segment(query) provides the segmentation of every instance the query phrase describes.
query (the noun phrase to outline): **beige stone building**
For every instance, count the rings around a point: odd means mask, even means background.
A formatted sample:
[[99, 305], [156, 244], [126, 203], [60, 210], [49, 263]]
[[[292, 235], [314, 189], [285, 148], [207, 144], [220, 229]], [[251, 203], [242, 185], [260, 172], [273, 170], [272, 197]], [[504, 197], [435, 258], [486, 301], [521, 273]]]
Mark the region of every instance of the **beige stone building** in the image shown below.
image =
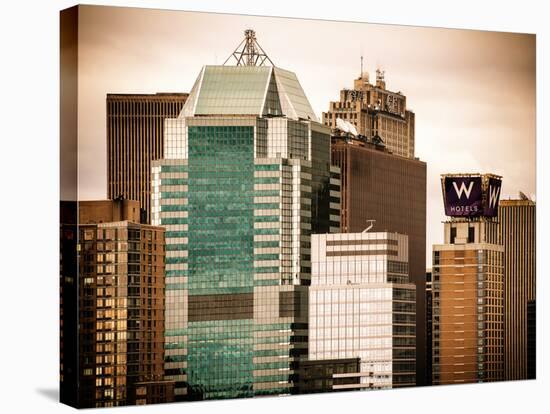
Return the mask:
[[339, 101], [329, 103], [329, 111], [322, 114], [322, 122], [333, 129], [337, 127], [336, 120], [340, 118], [349, 122], [356, 127], [358, 134], [364, 136], [368, 141], [377, 136], [381, 138], [389, 151], [396, 155], [409, 158], [414, 158], [415, 148], [415, 114], [407, 108], [406, 96], [400, 92], [393, 92], [387, 89], [383, 71], [377, 69], [375, 84], [370, 83], [369, 74], [365, 72], [358, 78], [354, 80], [354, 89], [341, 89]]

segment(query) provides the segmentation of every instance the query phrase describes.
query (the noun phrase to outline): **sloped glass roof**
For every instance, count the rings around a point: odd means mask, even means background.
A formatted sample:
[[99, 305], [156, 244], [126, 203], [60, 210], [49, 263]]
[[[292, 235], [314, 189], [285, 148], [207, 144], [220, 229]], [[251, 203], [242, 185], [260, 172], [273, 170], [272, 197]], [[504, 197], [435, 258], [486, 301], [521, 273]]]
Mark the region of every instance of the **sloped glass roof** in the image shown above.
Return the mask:
[[269, 84], [266, 95], [262, 115], [280, 116], [283, 114], [281, 107], [277, 85], [274, 74], [271, 73]]
[[227, 66], [205, 66], [195, 111], [195, 115], [207, 115], [212, 114], [219, 115], [234, 114], [238, 115], [253, 114], [261, 114], [263, 107], [263, 103], [271, 68], [267, 67]]
[[275, 67], [274, 72], [281, 101], [282, 110], [284, 114], [290, 118], [296, 119], [298, 118], [309, 119], [313, 121], [318, 121], [304, 92], [296, 76], [293, 72], [288, 71]]
[[268, 66], [205, 66], [199, 75], [179, 116], [184, 117], [199, 115], [284, 115], [293, 119], [303, 118], [318, 121], [295, 74], [285, 70]]
[[203, 67], [193, 86], [186, 102], [179, 115], [180, 118], [189, 117], [193, 117], [195, 109], [198, 96], [199, 96], [198, 91], [203, 77], [204, 71], [204, 67]]

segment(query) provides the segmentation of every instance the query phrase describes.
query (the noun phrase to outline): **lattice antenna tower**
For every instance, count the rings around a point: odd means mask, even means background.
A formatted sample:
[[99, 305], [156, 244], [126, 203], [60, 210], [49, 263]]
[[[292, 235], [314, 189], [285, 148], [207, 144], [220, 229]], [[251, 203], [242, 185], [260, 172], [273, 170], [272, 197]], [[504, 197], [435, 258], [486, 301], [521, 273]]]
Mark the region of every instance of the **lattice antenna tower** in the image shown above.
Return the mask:
[[235, 59], [236, 63], [236, 66], [261, 66], [271, 64], [271, 66], [275, 66], [271, 60], [258, 43], [256, 39], [256, 35], [254, 30], [248, 29], [244, 31], [245, 37], [237, 47], [233, 53], [228, 57], [224, 63], [225, 66], [230, 60]]

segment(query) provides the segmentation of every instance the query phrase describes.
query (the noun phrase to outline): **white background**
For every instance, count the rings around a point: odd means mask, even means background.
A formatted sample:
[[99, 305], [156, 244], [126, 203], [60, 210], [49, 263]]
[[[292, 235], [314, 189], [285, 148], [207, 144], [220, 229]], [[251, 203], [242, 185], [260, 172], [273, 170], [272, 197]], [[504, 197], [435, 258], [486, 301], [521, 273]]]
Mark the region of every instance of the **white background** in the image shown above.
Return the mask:
[[[0, 100], [2, 175], [0, 270], [0, 317], [2, 323], [0, 333], [0, 404], [2, 412], [66, 412], [72, 409], [58, 403], [58, 223], [59, 47], [59, 10], [76, 4], [68, 1], [12, 1], [3, 1], [0, 13]], [[549, 115], [543, 104], [548, 95], [548, 68], [550, 12], [543, 1], [491, 2], [464, 0], [459, 2], [395, 0], [383, 2], [342, 0], [322, 1], [211, 1], [207, 0], [179, 1], [88, 1], [87, 4], [106, 4], [309, 18], [537, 33], [537, 249], [538, 253], [537, 308], [537, 380], [494, 384], [418, 388], [372, 392], [336, 393], [311, 396], [173, 404], [144, 408], [138, 407], [118, 408], [115, 412], [189, 412], [198, 413], [262, 411], [266, 413], [355, 411], [360, 412], [454, 413], [475, 412], [548, 412], [548, 364], [545, 359], [543, 322], [548, 309], [541, 297], [547, 295], [546, 268], [540, 267], [548, 248], [542, 237], [548, 234], [544, 162], [548, 155], [543, 143], [544, 125]]]

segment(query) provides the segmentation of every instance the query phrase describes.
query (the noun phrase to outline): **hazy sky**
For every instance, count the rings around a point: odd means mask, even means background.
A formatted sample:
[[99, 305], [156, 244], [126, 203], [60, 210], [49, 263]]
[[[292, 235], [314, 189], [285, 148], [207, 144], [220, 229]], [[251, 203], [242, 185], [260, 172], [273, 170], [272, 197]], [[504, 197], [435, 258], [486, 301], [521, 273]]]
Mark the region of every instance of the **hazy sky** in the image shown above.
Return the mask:
[[389, 90], [400, 91], [407, 96], [407, 105], [416, 113], [416, 156], [427, 163], [427, 263], [431, 263], [431, 244], [442, 242], [444, 217], [439, 175], [448, 172], [492, 172], [503, 176], [502, 196], [516, 196], [518, 190], [535, 195], [536, 102], [535, 67], [535, 35], [338, 22], [123, 8], [80, 6], [79, 35], [79, 83], [78, 114], [79, 154], [79, 199], [106, 199], [106, 93], [189, 92], [202, 66], [208, 64], [222, 64], [240, 42], [246, 28], [254, 29], [261, 46], [277, 66], [295, 72], [317, 116], [328, 109], [329, 101], [338, 100], [340, 89], [352, 86], [360, 71], [360, 56], [364, 55], [364, 67], [374, 80], [376, 67], [386, 70], [386, 85]]

